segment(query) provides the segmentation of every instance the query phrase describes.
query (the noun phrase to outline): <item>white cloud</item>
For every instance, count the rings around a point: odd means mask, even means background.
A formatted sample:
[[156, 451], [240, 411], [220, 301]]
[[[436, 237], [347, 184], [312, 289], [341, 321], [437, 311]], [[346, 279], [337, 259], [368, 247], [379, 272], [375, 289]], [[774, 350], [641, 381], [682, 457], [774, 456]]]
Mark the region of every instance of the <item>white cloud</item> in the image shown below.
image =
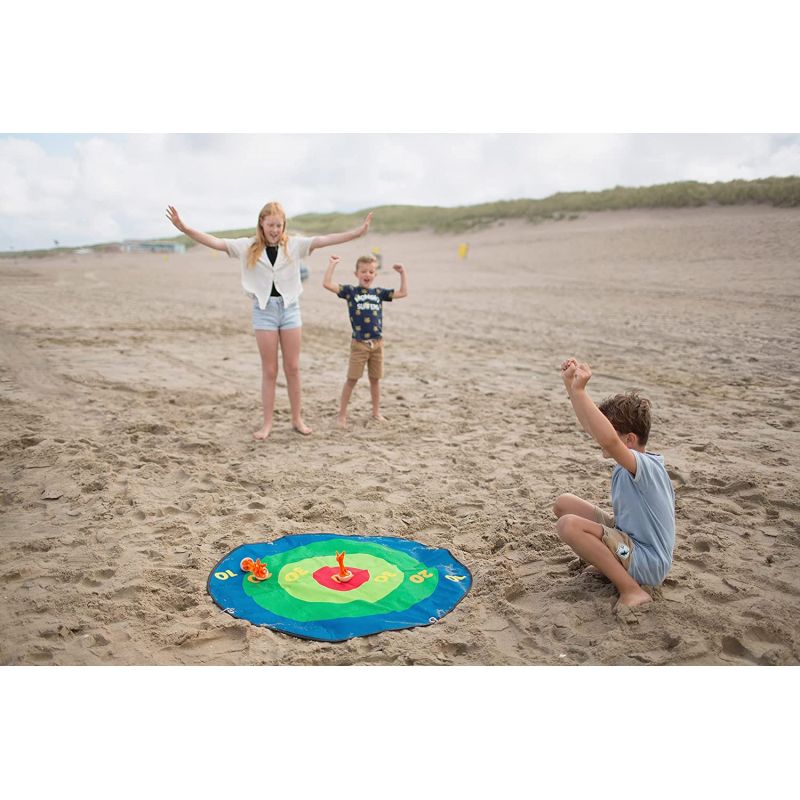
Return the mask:
[[155, 134], [82, 136], [67, 144], [64, 135], [48, 134], [28, 137], [18, 134], [0, 137], [0, 250], [51, 247], [54, 239], [71, 246], [112, 240], [168, 236], [174, 231], [164, 217], [166, 204], [175, 204], [192, 227], [209, 230], [252, 226], [260, 206], [270, 199], [281, 201], [290, 216], [308, 212], [351, 211], [387, 204], [407, 204], [452, 206], [523, 197], [544, 197], [559, 191], [598, 190], [618, 185], [642, 185], [692, 179], [708, 181], [800, 174], [800, 136], [795, 134], [328, 134]]

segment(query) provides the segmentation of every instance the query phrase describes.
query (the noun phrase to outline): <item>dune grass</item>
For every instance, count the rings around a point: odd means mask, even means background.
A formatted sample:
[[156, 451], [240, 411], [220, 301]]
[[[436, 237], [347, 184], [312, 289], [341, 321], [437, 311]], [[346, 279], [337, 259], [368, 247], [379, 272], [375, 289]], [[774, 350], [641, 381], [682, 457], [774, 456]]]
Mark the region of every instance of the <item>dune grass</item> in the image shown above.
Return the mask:
[[[380, 233], [404, 232], [430, 229], [438, 233], [458, 233], [482, 228], [504, 219], [520, 219], [534, 223], [546, 220], [574, 219], [583, 212], [647, 208], [678, 208], [759, 204], [781, 207], [800, 207], [800, 175], [760, 179], [709, 183], [686, 181], [643, 187], [618, 187], [596, 192], [561, 192], [543, 199], [519, 199], [457, 207], [390, 205], [348, 213], [305, 214], [289, 218], [289, 229], [295, 232], [321, 234], [346, 230], [357, 227], [370, 209], [376, 213], [370, 230]], [[55, 249], [19, 252], [2, 252], [0, 257], [28, 256], [49, 256], [78, 249], [61, 247]], [[235, 230], [213, 231], [214, 235], [226, 238], [234, 238], [253, 235], [253, 227]], [[192, 246], [196, 243], [184, 235], [150, 241], [179, 242]]]
[[[429, 229], [441, 233], [455, 233], [482, 228], [503, 219], [520, 219], [535, 223], [550, 219], [575, 219], [581, 212], [647, 208], [677, 208], [719, 205], [765, 204], [780, 207], [800, 207], [800, 175], [747, 181], [743, 180], [711, 183], [688, 181], [644, 187], [621, 187], [595, 192], [564, 192], [542, 199], [519, 199], [456, 207], [393, 205], [361, 210], [351, 213], [305, 214], [289, 218], [290, 229], [300, 232], [320, 234], [345, 230], [358, 226], [369, 209], [376, 213], [370, 230], [380, 233], [402, 232]], [[253, 228], [216, 233], [228, 237], [252, 235]], [[179, 241], [189, 241], [184, 236]]]
[[[458, 232], [483, 227], [502, 219], [521, 219], [533, 222], [549, 219], [568, 219], [582, 212], [645, 208], [673, 208], [721, 205], [765, 204], [783, 207], [800, 207], [800, 176], [746, 181], [742, 180], [712, 183], [689, 181], [635, 188], [621, 187], [595, 192], [571, 192], [559, 193], [540, 200], [520, 199], [451, 208], [412, 206], [383, 206], [376, 209], [372, 229], [378, 232], [397, 232], [430, 228], [438, 232]], [[363, 218], [368, 209], [348, 214], [307, 214], [292, 218], [291, 223], [299, 229], [323, 233], [355, 227]]]

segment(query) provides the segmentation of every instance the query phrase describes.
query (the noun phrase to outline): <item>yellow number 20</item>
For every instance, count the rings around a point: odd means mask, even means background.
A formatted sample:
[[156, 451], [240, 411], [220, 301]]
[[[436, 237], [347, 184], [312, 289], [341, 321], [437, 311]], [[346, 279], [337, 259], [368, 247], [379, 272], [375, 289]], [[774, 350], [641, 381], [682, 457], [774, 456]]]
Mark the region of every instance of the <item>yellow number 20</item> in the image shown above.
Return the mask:
[[409, 576], [409, 581], [416, 583], [422, 583], [425, 579], [433, 577], [433, 574], [424, 569], [419, 572], [413, 575]]

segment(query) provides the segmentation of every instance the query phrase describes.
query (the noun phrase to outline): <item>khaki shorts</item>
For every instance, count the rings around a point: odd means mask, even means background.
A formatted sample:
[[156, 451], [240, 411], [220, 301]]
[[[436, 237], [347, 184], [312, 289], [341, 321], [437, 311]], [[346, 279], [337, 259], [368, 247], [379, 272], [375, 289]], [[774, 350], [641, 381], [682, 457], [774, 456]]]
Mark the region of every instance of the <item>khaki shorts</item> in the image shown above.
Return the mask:
[[603, 530], [602, 541], [627, 571], [630, 571], [630, 567], [634, 544], [628, 535], [622, 531], [614, 527], [614, 519], [605, 513], [599, 508], [595, 506], [595, 514], [596, 522], [602, 526]]
[[368, 368], [368, 375], [371, 380], [382, 379], [384, 374], [383, 361], [383, 339], [362, 341], [352, 338], [347, 377], [350, 380], [358, 380], [362, 375], [366, 364]]

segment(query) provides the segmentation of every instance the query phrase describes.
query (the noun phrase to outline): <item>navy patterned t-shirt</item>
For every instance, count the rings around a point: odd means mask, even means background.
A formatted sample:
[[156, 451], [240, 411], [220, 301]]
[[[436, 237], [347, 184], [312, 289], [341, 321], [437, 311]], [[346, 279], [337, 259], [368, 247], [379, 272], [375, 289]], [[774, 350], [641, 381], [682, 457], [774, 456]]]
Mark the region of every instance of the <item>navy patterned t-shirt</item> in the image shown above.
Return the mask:
[[354, 340], [370, 340], [382, 338], [382, 302], [389, 302], [393, 300], [395, 289], [367, 288], [350, 285], [341, 285], [337, 296], [348, 301], [348, 307]]

